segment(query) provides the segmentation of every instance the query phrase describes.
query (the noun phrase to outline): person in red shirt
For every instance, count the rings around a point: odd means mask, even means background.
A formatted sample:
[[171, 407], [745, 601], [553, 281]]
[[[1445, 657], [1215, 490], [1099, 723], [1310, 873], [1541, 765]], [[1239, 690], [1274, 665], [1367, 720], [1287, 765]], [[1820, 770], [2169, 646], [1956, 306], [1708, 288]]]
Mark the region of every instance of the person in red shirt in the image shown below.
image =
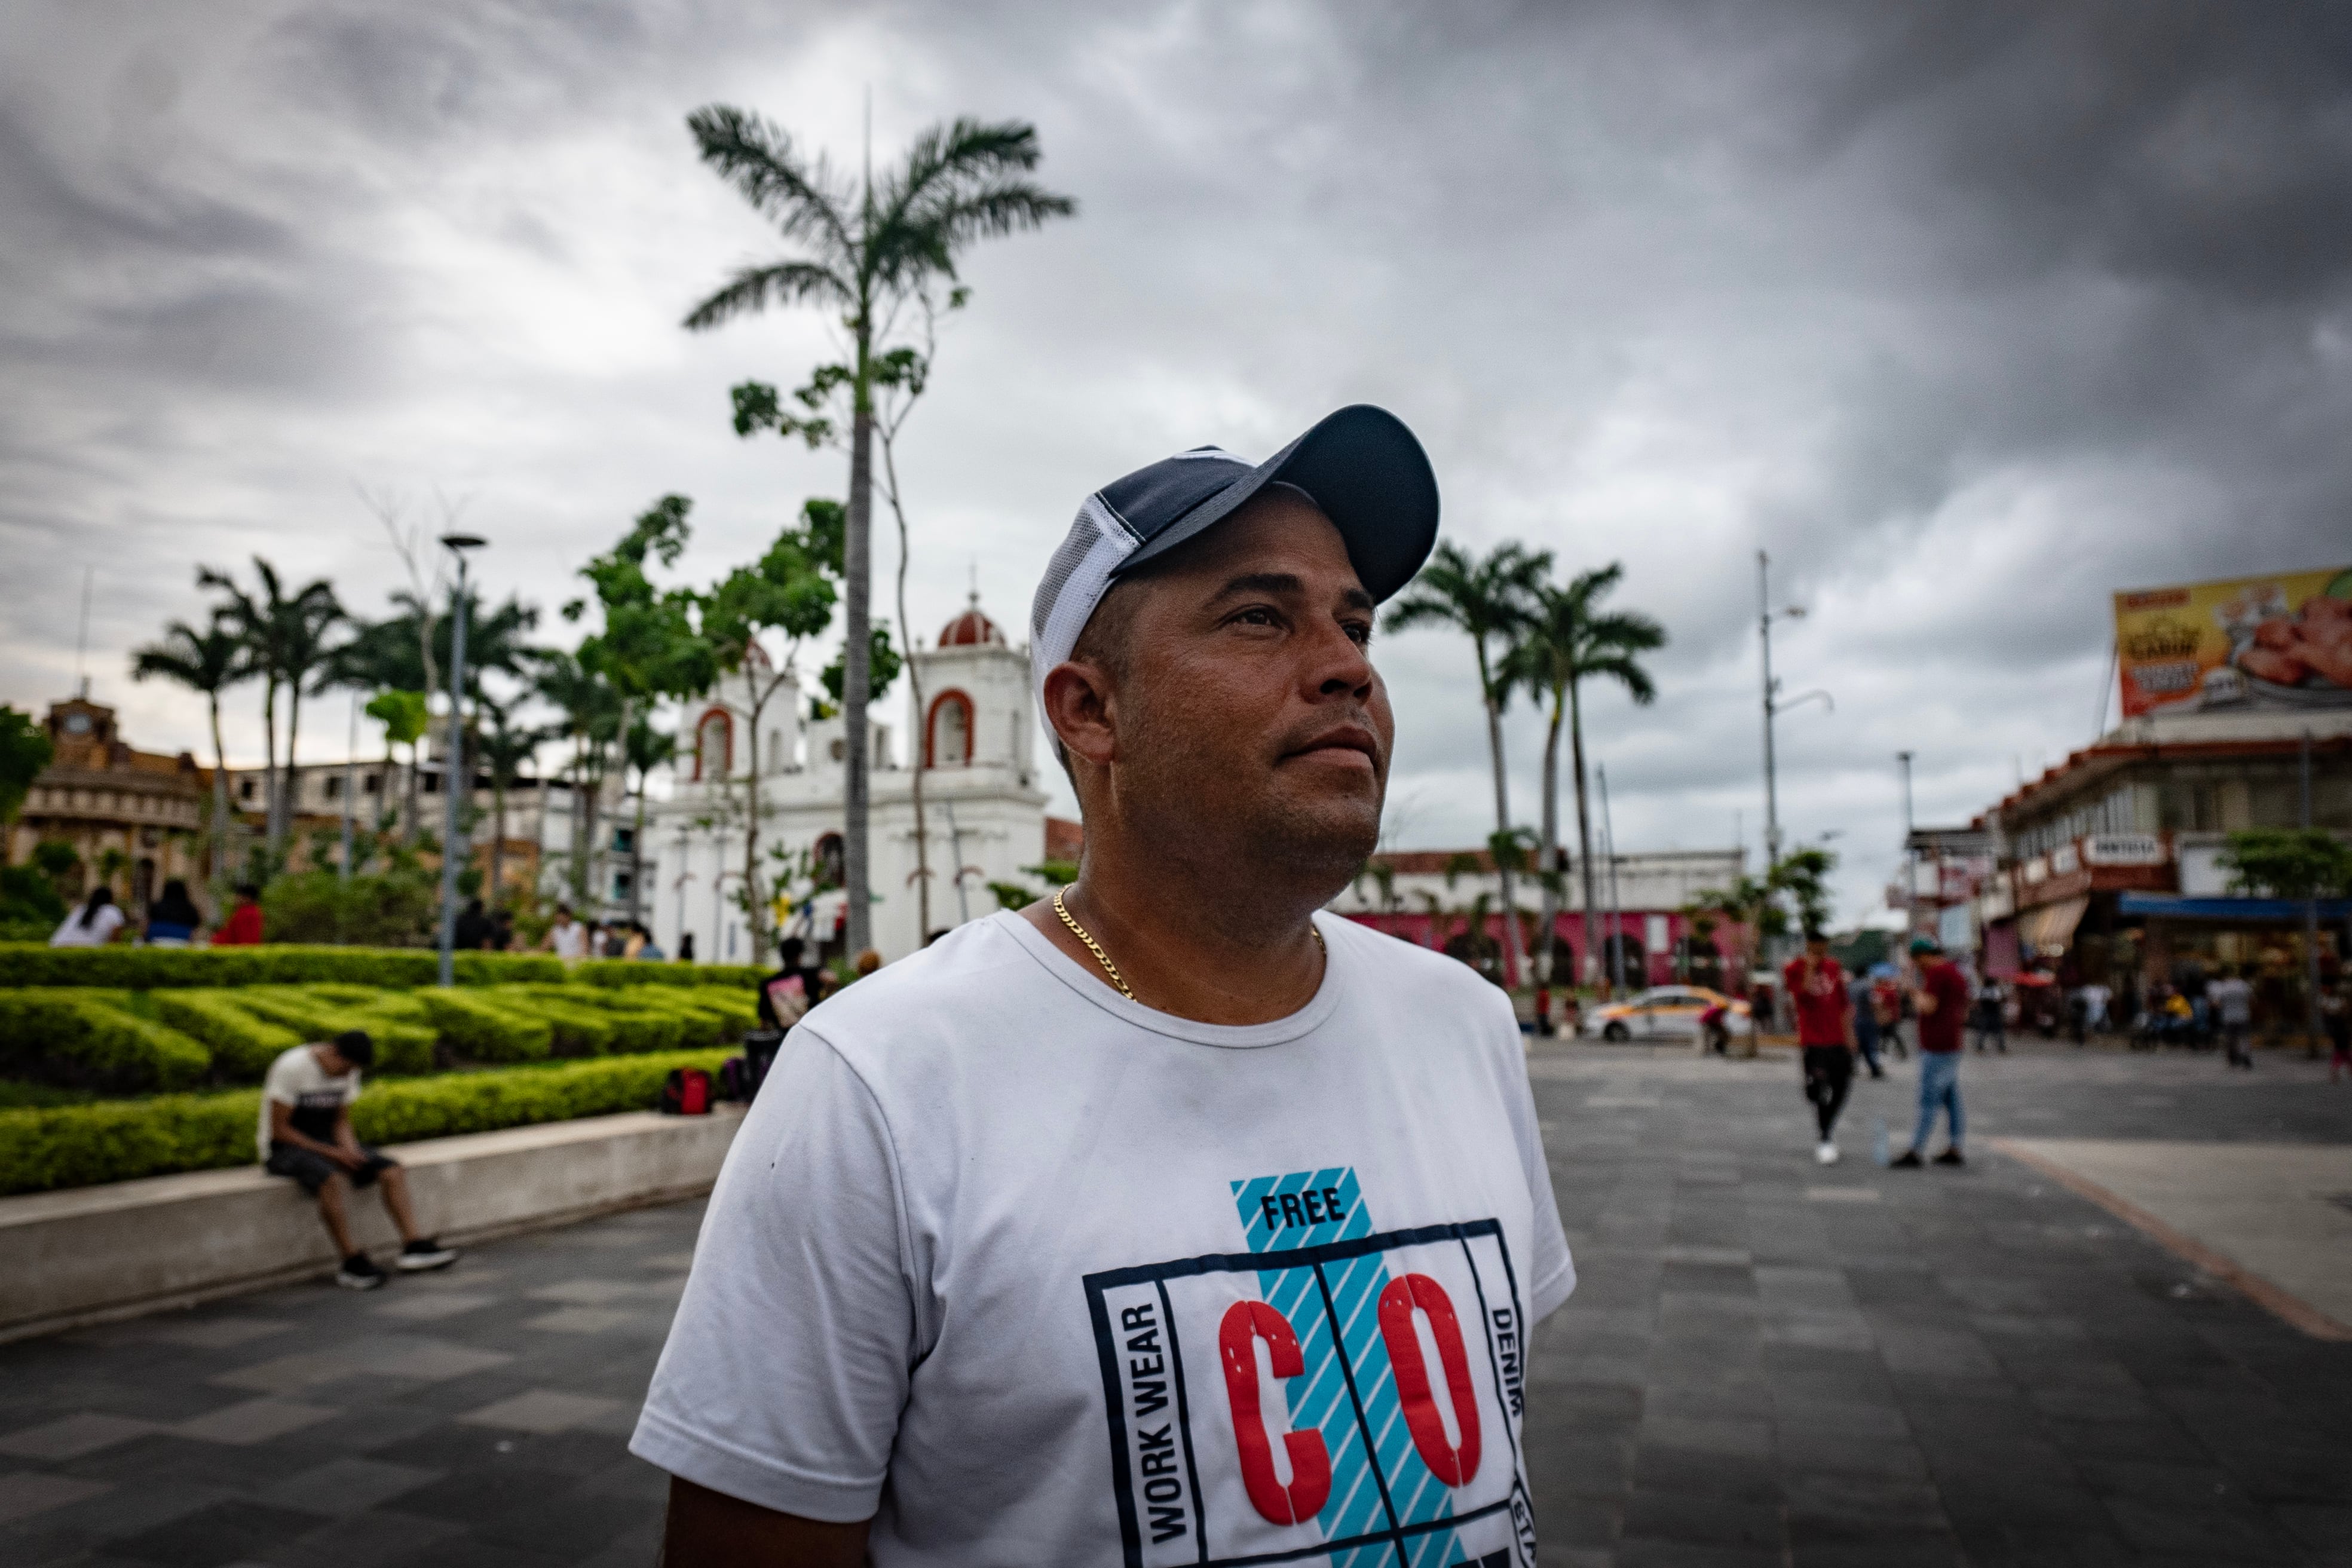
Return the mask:
[[253, 884], [241, 884], [236, 889], [238, 903], [211, 938], [212, 946], [260, 945], [263, 940], [263, 912], [258, 903], [259, 889]]
[[1832, 1137], [1835, 1121], [1848, 1097], [1853, 1078], [1854, 1037], [1851, 996], [1844, 971], [1829, 954], [1827, 935], [1817, 930], [1806, 931], [1804, 953], [1785, 965], [1781, 978], [1795, 1011], [1807, 1098], [1814, 1107], [1821, 1136], [1815, 1156], [1821, 1164], [1834, 1164], [1841, 1156]]
[[1948, 1117], [1948, 1146], [1933, 1163], [1952, 1167], [1963, 1165], [1964, 1112], [1958, 1080], [1969, 989], [1966, 976], [1946, 957], [1936, 940], [1920, 935], [1909, 944], [1919, 978], [1909, 993], [1917, 1016], [1921, 1056], [1918, 1119], [1911, 1149], [1891, 1163], [1895, 1168], [1920, 1169], [1939, 1106]]

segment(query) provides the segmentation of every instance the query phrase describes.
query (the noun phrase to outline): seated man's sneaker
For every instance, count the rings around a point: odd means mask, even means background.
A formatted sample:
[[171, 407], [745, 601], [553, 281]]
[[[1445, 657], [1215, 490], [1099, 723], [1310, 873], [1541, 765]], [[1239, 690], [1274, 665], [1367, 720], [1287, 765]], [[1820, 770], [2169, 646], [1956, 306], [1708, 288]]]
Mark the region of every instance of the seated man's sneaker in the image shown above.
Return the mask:
[[1837, 1163], [1840, 1158], [1840, 1152], [1833, 1142], [1824, 1140], [1817, 1146], [1816, 1158], [1818, 1163], [1825, 1166]]
[[364, 1253], [356, 1253], [343, 1260], [336, 1277], [336, 1283], [342, 1288], [358, 1290], [370, 1290], [383, 1287], [388, 1281], [385, 1273]]
[[436, 1238], [424, 1237], [406, 1243], [396, 1260], [396, 1265], [401, 1270], [408, 1272], [426, 1271], [447, 1267], [460, 1256], [457, 1249], [442, 1245]]

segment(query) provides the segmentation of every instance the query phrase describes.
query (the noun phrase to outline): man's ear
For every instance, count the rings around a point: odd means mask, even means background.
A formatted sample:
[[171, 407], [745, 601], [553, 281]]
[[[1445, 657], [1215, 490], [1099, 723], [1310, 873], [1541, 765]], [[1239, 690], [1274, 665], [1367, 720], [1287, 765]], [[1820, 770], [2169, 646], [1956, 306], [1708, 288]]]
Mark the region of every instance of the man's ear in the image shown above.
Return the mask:
[[1044, 710], [1061, 742], [1074, 758], [1082, 758], [1097, 766], [1107, 765], [1115, 759], [1116, 744], [1112, 709], [1115, 699], [1108, 674], [1093, 664], [1067, 660], [1050, 670], [1044, 682]]

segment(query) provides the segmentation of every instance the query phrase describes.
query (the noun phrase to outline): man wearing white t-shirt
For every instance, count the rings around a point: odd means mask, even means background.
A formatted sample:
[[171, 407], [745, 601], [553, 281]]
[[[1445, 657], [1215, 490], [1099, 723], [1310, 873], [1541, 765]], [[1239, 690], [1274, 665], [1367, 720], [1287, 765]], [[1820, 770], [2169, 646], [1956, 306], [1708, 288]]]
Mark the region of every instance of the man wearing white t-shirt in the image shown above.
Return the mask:
[[701, 1564], [1220, 1563], [1250, 1561], [1536, 1563], [1520, 1440], [1528, 1334], [1574, 1287], [1508, 1000], [1460, 963], [1319, 912], [1375, 847], [1394, 728], [1386, 691], [1366, 652], [1377, 605], [1412, 579], [1435, 538], [1436, 487], [1417, 441], [1391, 415], [1359, 406], [1329, 416], [1263, 466], [1203, 447], [1129, 475], [1089, 498], [1039, 589], [1030, 647], [1038, 698], [1087, 818], [1083, 869], [1066, 896], [970, 924], [812, 1010], [793, 1032], [725, 1164], [632, 1449], [673, 1473], [667, 1561]]

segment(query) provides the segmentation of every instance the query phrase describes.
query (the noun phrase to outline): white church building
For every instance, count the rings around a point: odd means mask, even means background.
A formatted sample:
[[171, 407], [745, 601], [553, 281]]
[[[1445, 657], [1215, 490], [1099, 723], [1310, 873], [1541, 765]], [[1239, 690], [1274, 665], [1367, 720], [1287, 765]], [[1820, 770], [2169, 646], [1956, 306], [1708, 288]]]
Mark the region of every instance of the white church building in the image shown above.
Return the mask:
[[[980, 608], [977, 598], [942, 630], [935, 647], [911, 651], [906, 757], [899, 756], [890, 726], [870, 722], [869, 845], [873, 942], [887, 962], [917, 951], [929, 936], [998, 910], [989, 881], [1039, 885], [1024, 868], [1045, 858], [1047, 795], [1036, 777], [1035, 724], [1026, 657]], [[709, 700], [689, 710], [671, 797], [656, 805], [648, 828], [646, 910], [657, 941], [672, 955], [691, 934], [695, 957], [705, 962], [752, 962], [741, 900], [753, 746], [760, 746], [757, 793], [761, 876], [772, 886], [781, 868], [770, 851], [780, 847], [795, 866], [826, 866], [837, 883], [842, 846], [845, 731], [839, 717], [810, 721], [796, 673], [789, 669], [752, 734], [746, 681], [730, 677]], [[801, 901], [782, 926], [838, 955], [845, 900], [838, 890], [814, 894], [805, 879], [786, 886]], [[929, 931], [919, 921], [914, 786], [921, 767], [930, 874]]]

